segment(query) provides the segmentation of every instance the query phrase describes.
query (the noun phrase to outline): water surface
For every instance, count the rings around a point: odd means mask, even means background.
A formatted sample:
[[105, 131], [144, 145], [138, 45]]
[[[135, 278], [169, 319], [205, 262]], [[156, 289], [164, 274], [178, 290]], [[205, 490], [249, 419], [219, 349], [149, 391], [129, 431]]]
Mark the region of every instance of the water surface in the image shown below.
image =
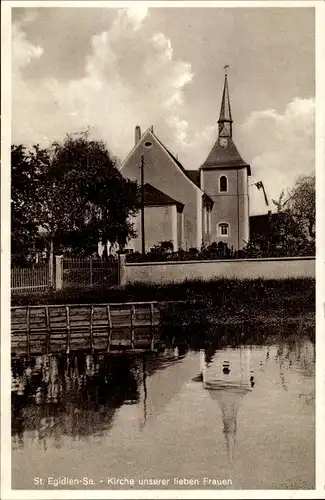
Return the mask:
[[[176, 345], [155, 356], [130, 358], [81, 354], [73, 356], [44, 356], [28, 360], [14, 359], [12, 365], [12, 488], [17, 489], [66, 489], [164, 488], [289, 489], [314, 488], [315, 450], [315, 386], [314, 382], [315, 352], [314, 344], [308, 339], [300, 337], [293, 342], [277, 341], [270, 343], [217, 348], [211, 344], [204, 350], [192, 350], [186, 345]], [[65, 485], [67, 478], [80, 484]], [[205, 386], [199, 374], [201, 369], [204, 373]]]

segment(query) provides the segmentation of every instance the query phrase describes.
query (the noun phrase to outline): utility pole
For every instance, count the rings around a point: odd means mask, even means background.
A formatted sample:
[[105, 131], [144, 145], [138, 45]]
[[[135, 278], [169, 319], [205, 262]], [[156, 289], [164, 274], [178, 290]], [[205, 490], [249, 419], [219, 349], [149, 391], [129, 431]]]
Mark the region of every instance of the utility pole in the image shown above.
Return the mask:
[[144, 218], [144, 157], [142, 154], [141, 159], [141, 164], [140, 168], [141, 172], [141, 181], [140, 179], [141, 187], [141, 239], [142, 245], [141, 243], [142, 254], [145, 255], [145, 227]]

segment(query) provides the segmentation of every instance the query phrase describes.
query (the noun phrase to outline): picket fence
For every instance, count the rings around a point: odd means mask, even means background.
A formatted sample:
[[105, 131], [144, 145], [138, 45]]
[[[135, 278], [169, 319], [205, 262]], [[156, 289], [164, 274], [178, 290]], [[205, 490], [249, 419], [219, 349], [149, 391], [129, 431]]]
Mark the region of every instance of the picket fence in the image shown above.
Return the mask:
[[11, 293], [27, 293], [31, 292], [44, 291], [50, 289], [50, 277], [49, 268], [48, 264], [43, 266], [34, 268], [13, 268], [11, 271]]
[[55, 269], [53, 273], [54, 278], [52, 283], [50, 277], [50, 268], [48, 264], [40, 267], [28, 268], [13, 268], [11, 271], [11, 293], [16, 294], [47, 291], [53, 288], [59, 290], [63, 288], [104, 288], [117, 285], [119, 280], [118, 263], [117, 259], [98, 259], [64, 258], [58, 255], [55, 260]]

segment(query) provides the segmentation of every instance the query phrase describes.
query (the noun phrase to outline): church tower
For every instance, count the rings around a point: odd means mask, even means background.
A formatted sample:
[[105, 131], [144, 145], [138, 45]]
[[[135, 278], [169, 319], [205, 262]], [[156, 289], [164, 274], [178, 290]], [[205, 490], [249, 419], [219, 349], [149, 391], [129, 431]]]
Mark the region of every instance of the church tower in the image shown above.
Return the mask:
[[250, 166], [241, 157], [232, 139], [232, 132], [233, 124], [229, 94], [227, 72], [225, 77], [220, 114], [218, 122], [218, 137], [209, 155], [200, 168], [200, 176], [201, 188], [211, 197], [214, 202], [211, 214], [211, 242], [217, 242], [221, 241], [236, 249], [242, 249], [249, 240], [249, 205], [248, 178], [251, 174]]

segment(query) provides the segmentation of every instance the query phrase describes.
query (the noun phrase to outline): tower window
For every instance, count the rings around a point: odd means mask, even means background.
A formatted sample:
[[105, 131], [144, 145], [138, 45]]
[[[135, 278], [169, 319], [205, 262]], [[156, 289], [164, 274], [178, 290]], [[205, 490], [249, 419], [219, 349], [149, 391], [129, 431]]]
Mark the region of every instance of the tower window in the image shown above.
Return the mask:
[[219, 235], [222, 236], [228, 236], [229, 234], [229, 224], [227, 223], [220, 223], [219, 226]]
[[221, 176], [220, 179], [219, 184], [220, 182], [220, 192], [227, 192], [228, 190], [228, 181], [226, 176]]

